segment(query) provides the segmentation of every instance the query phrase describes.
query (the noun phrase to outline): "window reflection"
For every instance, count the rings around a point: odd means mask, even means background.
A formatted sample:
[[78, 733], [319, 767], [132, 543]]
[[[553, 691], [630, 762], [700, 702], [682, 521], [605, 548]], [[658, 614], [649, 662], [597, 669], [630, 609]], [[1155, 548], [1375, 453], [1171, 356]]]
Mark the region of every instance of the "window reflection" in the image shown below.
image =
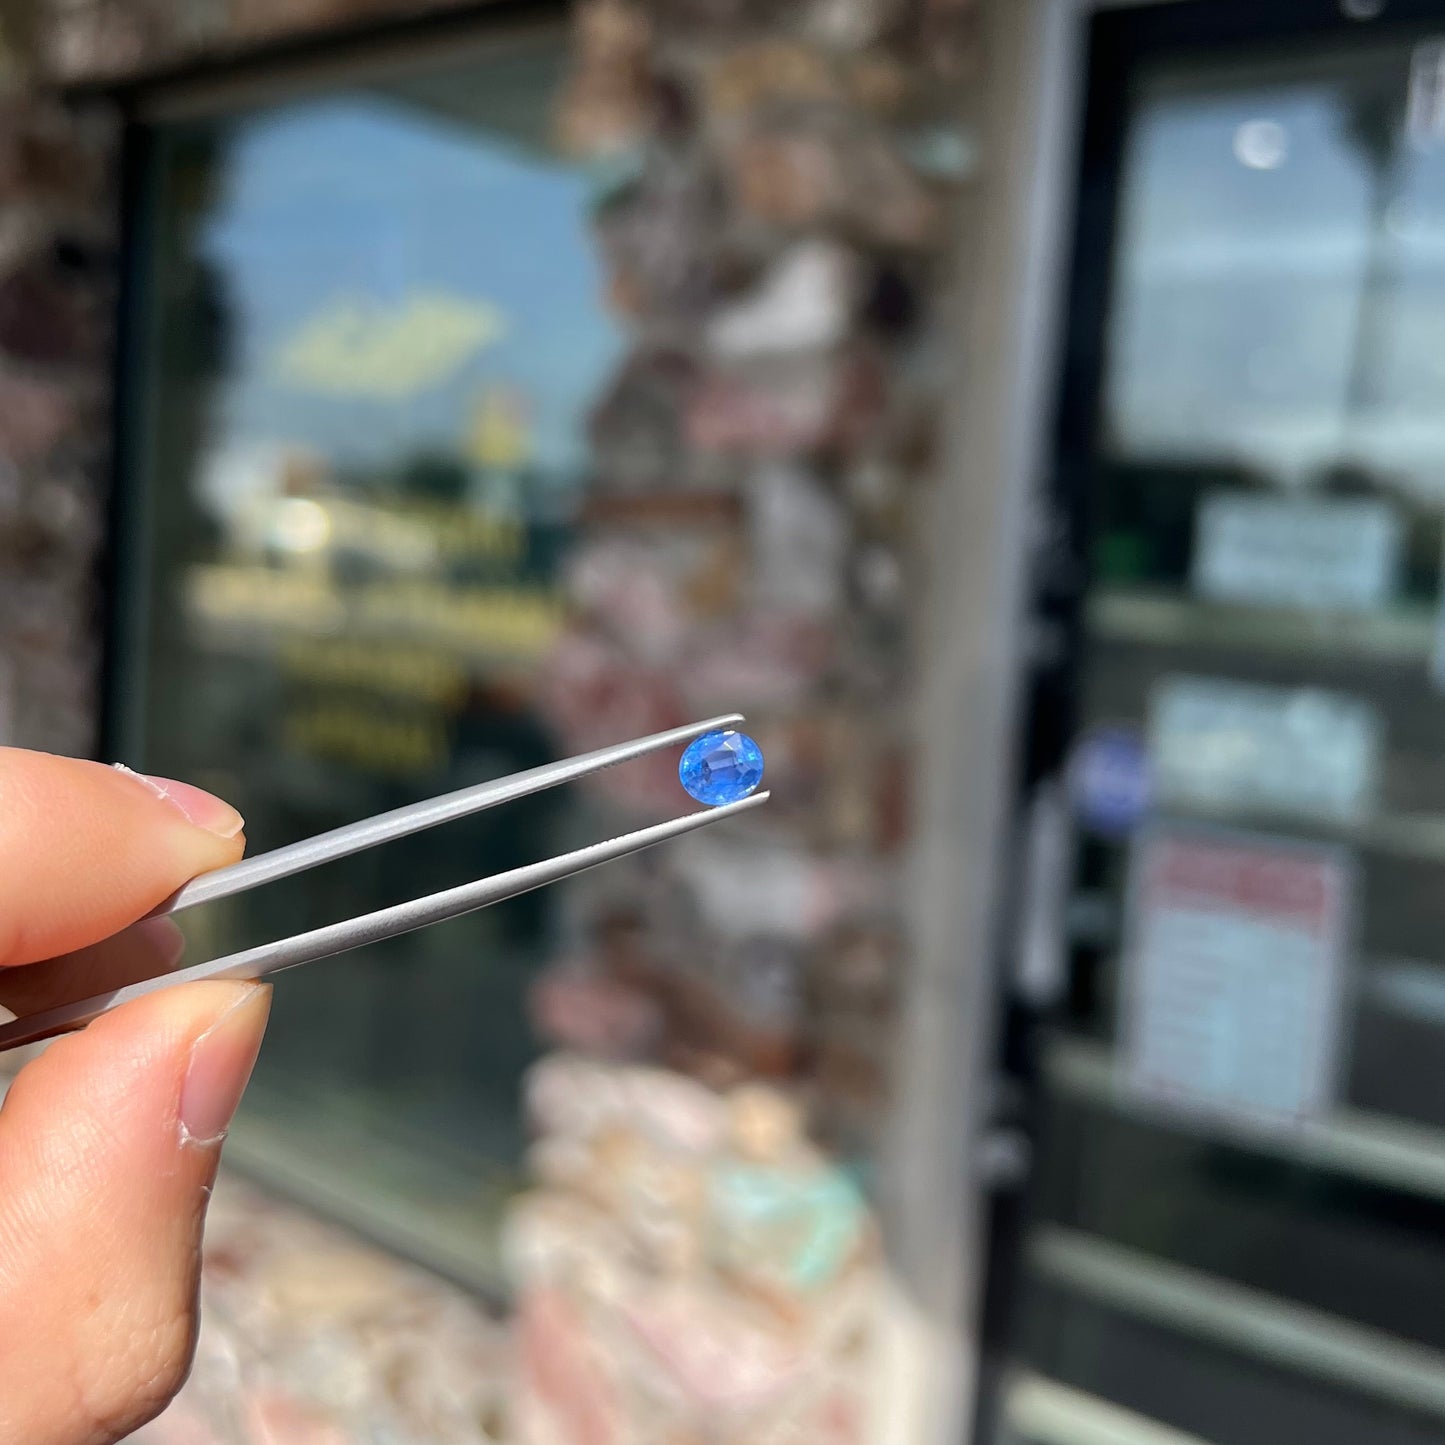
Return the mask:
[[1127, 149], [1107, 417], [1112, 449], [1128, 455], [1245, 465], [1297, 486], [1342, 463], [1385, 468], [1399, 484], [1427, 497], [1433, 493], [1445, 381], [1437, 340], [1445, 313], [1439, 266], [1445, 251], [1445, 177], [1434, 154], [1407, 131], [1410, 53], [1393, 50], [1354, 56], [1348, 71], [1330, 72], [1314, 62], [1281, 63], [1202, 78], [1179, 72], [1152, 77], [1143, 88]]
[[[119, 698], [126, 752], [153, 771], [205, 780], [244, 809], [253, 853], [412, 799], [545, 762], [560, 751], [532, 704], [533, 677], [562, 623], [558, 567], [586, 473], [586, 413], [618, 354], [588, 234], [596, 179], [551, 153], [546, 132], [561, 59], [552, 42], [530, 42], [457, 67], [163, 128], [155, 135], [149, 173], [155, 229], [144, 286], [149, 372], [142, 380], [147, 423], [133, 467], [146, 485], [134, 556], [151, 559], [130, 661], [145, 690]], [[328, 1180], [331, 1191], [428, 1199], [430, 1212], [407, 1209], [417, 1228], [458, 1227], [485, 1263], [495, 1210], [520, 1160], [519, 1078], [534, 1054], [523, 1005], [529, 981], [567, 932], [560, 893], [548, 892], [296, 973], [278, 991], [271, 1036], [236, 1143], [272, 1168]], [[566, 793], [554, 793], [217, 906], [192, 925], [192, 957], [212, 955], [516, 865], [568, 845], [587, 825]]]

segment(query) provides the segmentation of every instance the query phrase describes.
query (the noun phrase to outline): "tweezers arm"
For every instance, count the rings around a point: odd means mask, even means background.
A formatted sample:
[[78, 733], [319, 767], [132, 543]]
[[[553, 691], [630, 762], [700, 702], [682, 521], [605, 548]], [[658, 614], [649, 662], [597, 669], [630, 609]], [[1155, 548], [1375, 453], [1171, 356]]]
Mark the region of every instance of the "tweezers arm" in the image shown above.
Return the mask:
[[153, 912], [164, 915], [238, 893], [525, 796], [540, 792], [742, 721], [741, 714], [729, 714], [650, 735], [415, 803], [293, 843], [190, 880]]
[[770, 795], [765, 791], [727, 805], [696, 812], [461, 886], [209, 961], [0, 1026], [0, 1052], [79, 1028], [113, 1007], [178, 983], [215, 979], [254, 979], [472, 912], [685, 834], [764, 804]]

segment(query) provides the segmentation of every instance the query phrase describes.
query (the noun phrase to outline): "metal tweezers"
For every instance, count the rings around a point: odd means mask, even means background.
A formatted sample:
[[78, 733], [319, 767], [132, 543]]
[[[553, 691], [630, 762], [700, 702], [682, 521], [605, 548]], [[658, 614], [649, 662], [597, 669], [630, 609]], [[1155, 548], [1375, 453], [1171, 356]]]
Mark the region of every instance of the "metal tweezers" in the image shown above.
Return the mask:
[[[251, 980], [484, 908], [733, 816], [764, 803], [770, 794], [761, 791], [735, 802], [704, 809], [560, 855], [347, 920], [287, 937], [0, 1025], [0, 1052], [80, 1027], [120, 1004], [175, 984], [210, 979]], [[183, 886], [148, 916], [169, 914], [246, 891], [462, 817], [561, 785], [742, 721], [740, 714], [729, 714], [633, 740], [412, 804], [285, 846], [198, 877]]]

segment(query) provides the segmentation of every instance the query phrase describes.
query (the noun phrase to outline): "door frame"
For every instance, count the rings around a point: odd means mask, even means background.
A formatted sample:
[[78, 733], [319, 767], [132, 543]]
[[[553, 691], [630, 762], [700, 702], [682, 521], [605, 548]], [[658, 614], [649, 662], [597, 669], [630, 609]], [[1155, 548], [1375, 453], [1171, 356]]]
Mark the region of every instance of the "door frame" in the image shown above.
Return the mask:
[[994, 1225], [991, 1181], [985, 1164], [1001, 1141], [994, 1109], [1011, 948], [1007, 944], [1026, 676], [1031, 647], [1028, 600], [1040, 499], [1046, 492], [1056, 351], [1062, 320], [1061, 260], [1067, 253], [1085, 0], [988, 0], [980, 12], [985, 73], [979, 98], [980, 173], [954, 261], [960, 289], [951, 326], [952, 410], [924, 534], [925, 602], [917, 649], [923, 662], [916, 716], [918, 819], [911, 868], [912, 959], [896, 1078], [897, 1100], [884, 1174], [891, 1261], [919, 1323], [911, 1344], [916, 1428], [889, 1438], [949, 1445], [976, 1437], [989, 1320], [983, 1306]]

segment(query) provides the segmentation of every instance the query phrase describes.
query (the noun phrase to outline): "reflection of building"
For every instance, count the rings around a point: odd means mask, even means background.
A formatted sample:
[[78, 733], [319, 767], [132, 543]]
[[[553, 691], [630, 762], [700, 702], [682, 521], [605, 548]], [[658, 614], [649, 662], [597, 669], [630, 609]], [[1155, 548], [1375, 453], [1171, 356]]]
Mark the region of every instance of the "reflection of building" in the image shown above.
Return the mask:
[[[287, 977], [230, 1163], [334, 1220], [339, 1236], [271, 1204], [226, 1212], [207, 1284], [212, 1336], [185, 1409], [219, 1408], [236, 1440], [331, 1425], [419, 1440], [944, 1440], [1053, 1445], [1088, 1439], [1176, 1445], [1403, 1445], [1445, 1438], [1437, 892], [1442, 843], [1438, 286], [1442, 207], [1436, 0], [1304, 5], [1275, 0], [928, 0], [772, 5], [586, 0], [572, 20], [404, 4], [30, 0], [34, 26], [3, 25], [0, 199], [19, 239], [0, 261], [0, 736], [107, 753], [235, 796], [262, 848], [418, 796], [694, 717], [742, 707], [765, 747], [776, 798], [762, 818], [458, 924]], [[201, 917], [193, 948], [294, 929], [500, 867], [683, 803], [665, 760]], [[91, 241], [112, 213], [119, 111], [131, 116], [123, 310]], [[93, 550], [112, 522], [106, 698], [96, 699], [86, 598]], [[791, 1275], [824, 1236], [846, 1242], [823, 1314]], [[122, 413], [113, 517], [100, 519], [102, 395]], [[523, 1080], [567, 1084], [530, 1142]], [[747, 1151], [718, 1121], [738, 1110], [778, 1146]], [[474, 1302], [404, 1272], [387, 1250], [452, 1278]], [[112, 377], [103, 344], [119, 317], [127, 345]], [[314, 1349], [288, 1372], [271, 1356], [307, 1338]], [[522, 1324], [482, 1317], [511, 1294]], [[586, 1108], [627, 1097], [605, 1128]]]

